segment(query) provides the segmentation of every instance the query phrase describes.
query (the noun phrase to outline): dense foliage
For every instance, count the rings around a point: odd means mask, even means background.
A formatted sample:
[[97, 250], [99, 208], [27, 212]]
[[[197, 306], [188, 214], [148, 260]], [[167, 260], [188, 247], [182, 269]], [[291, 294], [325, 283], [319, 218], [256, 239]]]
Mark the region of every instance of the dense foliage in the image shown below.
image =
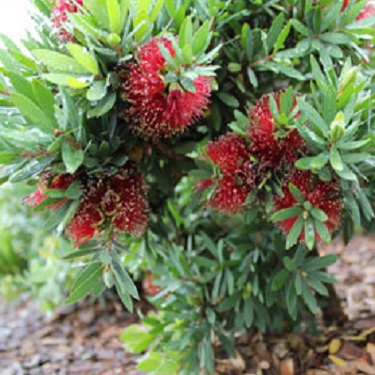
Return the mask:
[[27, 54], [5, 36], [0, 36], [6, 48], [0, 51], [1, 72], [0, 81], [0, 181], [27, 181], [37, 187], [24, 200], [37, 211], [51, 212], [44, 226], [68, 237], [77, 248], [67, 258], [80, 258], [82, 268], [72, 285], [69, 304], [91, 294], [97, 296], [113, 285], [128, 310], [139, 294], [130, 276], [146, 272], [148, 288], [159, 311], [143, 318], [143, 326], [131, 326], [123, 337], [135, 351], [149, 350], [139, 367], [154, 374], [182, 373], [189, 374], [214, 373], [215, 346], [219, 341], [229, 355], [235, 355], [234, 334], [257, 331], [278, 331], [297, 328], [301, 318], [315, 315], [334, 281], [324, 270], [336, 260], [334, 256], [319, 257], [315, 246], [342, 231], [348, 241], [357, 227], [368, 227], [374, 214], [372, 181], [374, 177], [373, 77], [375, 69], [373, 54], [375, 7], [370, 1], [222, 0], [56, 0], [32, 0], [36, 6], [37, 37], [31, 35], [23, 43]]

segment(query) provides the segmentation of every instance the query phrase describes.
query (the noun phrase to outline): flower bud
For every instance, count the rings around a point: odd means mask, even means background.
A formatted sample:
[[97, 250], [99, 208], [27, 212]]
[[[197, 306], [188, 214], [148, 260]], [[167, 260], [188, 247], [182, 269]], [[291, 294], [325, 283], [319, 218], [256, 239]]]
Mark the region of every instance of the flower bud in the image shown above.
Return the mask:
[[113, 46], [117, 45], [121, 43], [121, 38], [118, 34], [114, 33], [110, 33], [107, 38], [107, 42], [112, 46]]
[[103, 274], [103, 280], [107, 288], [111, 288], [114, 284], [114, 279], [112, 271], [110, 269], [106, 269]]
[[345, 120], [344, 113], [341, 111], [336, 114], [336, 115], [330, 126], [331, 136], [331, 141], [333, 142], [337, 142], [343, 135], [345, 131]]

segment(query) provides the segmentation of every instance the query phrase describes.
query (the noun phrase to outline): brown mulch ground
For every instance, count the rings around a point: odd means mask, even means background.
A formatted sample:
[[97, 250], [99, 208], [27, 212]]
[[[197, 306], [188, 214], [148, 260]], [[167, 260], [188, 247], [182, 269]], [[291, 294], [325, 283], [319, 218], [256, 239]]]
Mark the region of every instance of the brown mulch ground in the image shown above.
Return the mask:
[[[303, 332], [298, 334], [292, 333], [280, 337], [242, 336], [238, 338], [238, 358], [217, 360], [217, 374], [230, 375], [244, 374], [249, 375], [353, 375], [358, 374], [375, 375], [375, 235], [356, 236], [346, 248], [340, 240], [336, 240], [333, 245], [322, 247], [321, 253], [338, 253], [341, 259], [329, 269], [339, 279], [336, 288], [349, 321], [339, 327], [321, 327], [321, 332], [316, 336]], [[119, 336], [125, 326], [134, 322], [136, 318], [125, 312], [119, 302], [112, 301], [105, 304], [81, 304], [75, 307], [64, 307], [57, 311], [49, 319], [40, 313], [29, 301], [13, 308], [0, 309], [0, 364], [0, 375], [50, 374], [109, 375], [113, 374], [138, 375], [142, 374], [135, 369], [137, 357], [125, 352]]]
[[125, 351], [119, 337], [125, 326], [136, 321], [136, 317], [126, 312], [118, 301], [108, 301], [104, 304], [98, 303], [93, 304], [82, 303], [74, 307], [68, 306], [57, 310], [51, 317], [47, 317], [38, 310], [29, 300], [28, 301], [20, 305], [6, 308], [0, 316], [0, 375], [48, 375], [52, 374], [107, 375], [138, 375], [143, 374], [135, 369], [137, 357]]

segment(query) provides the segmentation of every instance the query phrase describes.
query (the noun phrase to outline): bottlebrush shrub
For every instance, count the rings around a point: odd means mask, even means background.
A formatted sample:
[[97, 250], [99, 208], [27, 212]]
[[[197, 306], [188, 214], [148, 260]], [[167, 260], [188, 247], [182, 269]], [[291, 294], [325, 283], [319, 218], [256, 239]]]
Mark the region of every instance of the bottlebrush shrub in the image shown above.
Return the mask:
[[348, 241], [356, 227], [369, 227], [373, 216], [374, 134], [372, 81], [375, 69], [373, 50], [375, 18], [370, 14], [371, 1], [314, 1], [283, 0], [272, 2], [245, 0], [235, 1], [104, 0], [62, 1], [36, 0], [38, 28], [22, 43], [29, 52], [25, 54], [7, 36], [0, 36], [6, 48], [0, 50], [0, 164], [0, 181], [25, 181], [36, 188], [24, 201], [37, 210], [50, 212], [44, 228], [66, 235], [78, 247], [67, 259], [80, 258], [80, 269], [67, 302], [74, 302], [90, 294], [96, 296], [113, 285], [127, 308], [132, 309], [132, 298], [138, 298], [138, 292], [129, 274], [140, 275], [151, 270], [158, 292], [152, 299], [158, 309], [157, 316], [145, 317], [143, 331], [147, 333], [144, 343], [134, 338], [135, 347], [150, 350], [139, 367], [158, 373], [212, 374], [214, 370], [215, 349], [219, 342], [233, 356], [235, 344], [234, 337], [242, 333], [297, 328], [299, 319], [317, 311], [328, 291], [325, 285], [333, 280], [322, 270], [334, 261], [334, 257], [319, 257], [315, 246], [341, 232]]

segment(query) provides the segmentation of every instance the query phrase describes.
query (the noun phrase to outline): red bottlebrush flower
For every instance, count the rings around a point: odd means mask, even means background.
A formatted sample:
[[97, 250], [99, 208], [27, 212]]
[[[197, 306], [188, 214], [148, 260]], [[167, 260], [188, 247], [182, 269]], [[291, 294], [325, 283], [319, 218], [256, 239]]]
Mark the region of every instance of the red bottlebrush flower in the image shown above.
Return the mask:
[[[256, 156], [262, 165], [267, 165], [273, 168], [279, 168], [283, 160], [292, 163], [298, 159], [298, 152], [304, 149], [305, 145], [297, 130], [292, 130], [283, 138], [279, 137], [277, 133], [276, 122], [271, 112], [269, 100], [269, 95], [264, 95], [253, 108], [250, 114], [250, 123], [249, 136], [251, 141], [250, 146], [250, 152]], [[278, 106], [280, 106], [280, 93], [272, 93], [273, 96]]]
[[[287, 180], [283, 187], [284, 196], [275, 196], [274, 203], [275, 212], [287, 208], [291, 207], [297, 204], [297, 202], [291, 192], [290, 192], [288, 184], [291, 183], [295, 185], [303, 194], [306, 201], [310, 202], [312, 206], [316, 207], [325, 212], [329, 219], [324, 223], [330, 233], [340, 225], [340, 219], [342, 208], [342, 203], [340, 187], [337, 181], [325, 182], [314, 179], [309, 171], [295, 171]], [[297, 216], [277, 223], [287, 235], [297, 220]], [[304, 234], [301, 234], [300, 240], [304, 240]], [[320, 240], [319, 236], [316, 234], [318, 241]]]
[[104, 217], [98, 208], [87, 198], [83, 198], [83, 199], [77, 212], [72, 220], [66, 228], [66, 235], [74, 244], [74, 248], [82, 245], [95, 237], [95, 236], [100, 234], [101, 230], [100, 226], [104, 221]]
[[[39, 188], [33, 193], [24, 198], [24, 203], [34, 207], [37, 206], [49, 197], [45, 194], [46, 190], [58, 189], [63, 190], [67, 189], [71, 185], [75, 179], [75, 175], [68, 174], [58, 175], [54, 176], [50, 174], [51, 175], [45, 175], [42, 180], [39, 184]], [[48, 206], [51, 208], [58, 208], [65, 202], [63, 201], [55, 205]]]
[[196, 188], [197, 191], [202, 191], [206, 189], [212, 185], [214, 180], [212, 178], [208, 178], [208, 179], [199, 180], [197, 183]]
[[111, 178], [108, 183], [108, 188], [116, 198], [106, 195], [106, 197], [102, 204], [103, 212], [111, 212], [114, 203], [117, 199], [119, 200], [112, 220], [113, 225], [118, 232], [128, 232], [139, 236], [145, 232], [148, 221], [148, 203], [146, 199], [146, 187], [142, 176], [137, 172], [135, 168], [128, 168]]
[[146, 295], [153, 296], [154, 296], [159, 293], [161, 289], [160, 287], [155, 285], [154, 282], [154, 278], [152, 272], [147, 272], [142, 282], [142, 286], [144, 291], [145, 291]]
[[148, 221], [148, 204], [146, 198], [146, 188], [142, 175], [138, 173], [135, 165], [129, 164], [116, 174], [111, 176], [105, 175], [98, 176], [94, 179], [90, 180], [84, 190], [81, 204], [73, 219], [66, 228], [66, 234], [74, 243], [75, 247], [82, 245], [91, 239], [100, 235], [112, 226], [115, 235], [123, 232], [137, 235], [141, 235], [146, 229]]
[[163, 38], [154, 38], [148, 43], [142, 46], [137, 57], [137, 63], [131, 64], [123, 86], [125, 91], [124, 98], [130, 105], [125, 114], [133, 129], [141, 134], [146, 138], [156, 140], [162, 137], [169, 137], [175, 134], [185, 131], [188, 126], [197, 121], [207, 108], [211, 91], [209, 77], [201, 76], [194, 80], [195, 92], [187, 92], [176, 83], [168, 85], [164, 83], [163, 76], [166, 72], [166, 62], [159, 49], [159, 43], [168, 49], [173, 56], [174, 52], [171, 40]]
[[216, 188], [213, 196], [208, 200], [207, 205], [217, 210], [232, 214], [242, 211], [244, 204], [249, 193], [249, 190], [247, 186], [237, 182], [235, 178], [229, 175], [224, 175], [219, 181], [215, 182]]
[[[359, 20], [367, 18], [375, 15], [375, 5], [373, 1], [371, 0], [369, 2], [368, 0], [364, 8], [361, 13], [357, 16], [356, 20]], [[342, 11], [348, 6], [349, 2], [349, 0], [344, 0], [342, 8]]]
[[373, 3], [371, 4], [368, 3], [363, 10], [358, 16], [356, 19], [358, 20], [365, 19], [369, 17], [371, 17], [375, 15], [375, 6]]
[[245, 143], [244, 139], [240, 136], [236, 134], [231, 132], [224, 135], [220, 137], [217, 141], [208, 143], [206, 150], [208, 156], [216, 166], [220, 167], [223, 173], [234, 174], [239, 172], [242, 164], [248, 160], [250, 156]]
[[53, 10], [52, 15], [53, 22], [56, 29], [59, 29], [59, 37], [67, 41], [72, 41], [73, 37], [70, 33], [63, 28], [65, 23], [68, 19], [67, 14], [70, 13], [76, 13], [78, 10], [78, 5], [83, 7], [83, 0], [57, 0], [56, 4]]

